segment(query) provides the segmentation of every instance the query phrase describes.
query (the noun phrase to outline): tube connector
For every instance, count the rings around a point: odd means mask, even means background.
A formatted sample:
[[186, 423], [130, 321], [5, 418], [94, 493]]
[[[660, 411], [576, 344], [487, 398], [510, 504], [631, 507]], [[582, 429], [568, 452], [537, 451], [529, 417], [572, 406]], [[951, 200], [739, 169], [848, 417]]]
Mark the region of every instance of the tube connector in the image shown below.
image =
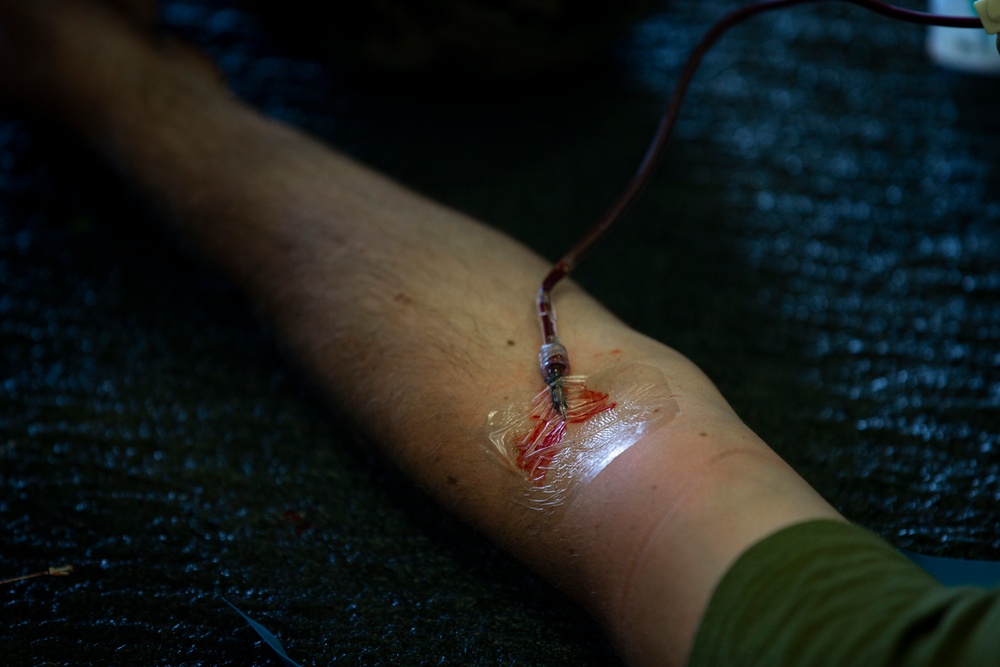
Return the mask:
[[989, 35], [1000, 33], [1000, 0], [977, 0], [972, 4], [982, 23], [985, 30]]
[[539, 361], [541, 374], [550, 391], [554, 408], [564, 417], [567, 415], [568, 409], [565, 387], [565, 378], [570, 374], [570, 365], [567, 349], [557, 340], [543, 344], [539, 351]]
[[567, 349], [560, 342], [554, 341], [542, 345], [539, 351], [539, 359], [541, 374], [548, 384], [548, 378], [553, 374], [557, 374], [560, 376], [569, 376], [570, 366]]

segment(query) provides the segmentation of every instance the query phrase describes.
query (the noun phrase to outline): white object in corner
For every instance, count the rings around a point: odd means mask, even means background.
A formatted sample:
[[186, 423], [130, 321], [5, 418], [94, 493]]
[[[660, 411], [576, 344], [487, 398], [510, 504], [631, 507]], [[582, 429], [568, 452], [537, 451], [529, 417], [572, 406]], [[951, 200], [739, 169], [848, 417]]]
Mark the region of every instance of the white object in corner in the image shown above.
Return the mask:
[[[992, 29], [984, 18], [985, 31], [960, 28], [948, 28], [933, 26], [928, 29], [927, 49], [933, 61], [943, 66], [964, 72], [988, 74], [1000, 74], [1000, 54], [997, 49], [997, 38], [988, 32]], [[1000, 26], [1000, 0], [977, 0], [975, 8], [971, 0], [930, 0], [930, 12], [941, 15], [981, 17], [984, 13], [995, 25]]]
[[986, 32], [990, 34], [997, 34], [1000, 30], [1000, 0], [976, 0], [973, 4], [974, 9], [978, 14]]

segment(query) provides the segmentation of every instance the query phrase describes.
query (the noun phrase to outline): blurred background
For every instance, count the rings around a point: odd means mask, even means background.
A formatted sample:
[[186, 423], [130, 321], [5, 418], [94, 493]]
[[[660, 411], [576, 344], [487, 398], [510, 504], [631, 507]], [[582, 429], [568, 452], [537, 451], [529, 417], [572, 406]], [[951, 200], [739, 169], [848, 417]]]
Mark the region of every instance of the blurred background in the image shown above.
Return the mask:
[[[0, 586], [0, 650], [9, 665], [278, 665], [220, 595], [270, 628], [300, 664], [609, 665], [618, 660], [598, 629], [562, 596], [430, 502], [374, 453], [350, 422], [321, 403], [232, 288], [179, 249], [132, 193], [73, 139], [40, 122], [0, 110], [0, 580], [72, 562], [76, 573]], [[944, 556], [1000, 559], [1000, 139], [995, 135], [1000, 79], [941, 69], [925, 55], [926, 29], [826, 3], [753, 19], [724, 37], [697, 75], [675, 135], [653, 182], [617, 232], [582, 265], [575, 278], [630, 325], [683, 351], [710, 374], [747, 422], [847, 516], [908, 550]], [[733, 2], [385, 2], [319, 9], [303, 0], [176, 0], [161, 3], [161, 24], [213, 55], [238, 94], [274, 117], [293, 123], [425, 193], [509, 232], [555, 261], [620, 192], [642, 155], [689, 47]]]

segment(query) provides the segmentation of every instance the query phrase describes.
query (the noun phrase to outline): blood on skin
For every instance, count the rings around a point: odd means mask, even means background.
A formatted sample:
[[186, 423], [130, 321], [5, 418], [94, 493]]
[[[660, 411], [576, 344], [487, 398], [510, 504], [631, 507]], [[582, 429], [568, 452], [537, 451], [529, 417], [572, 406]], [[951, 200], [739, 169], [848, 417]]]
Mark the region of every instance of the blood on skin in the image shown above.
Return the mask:
[[565, 418], [554, 406], [549, 388], [545, 386], [527, 402], [517, 402], [487, 414], [484, 444], [497, 460], [517, 476], [518, 484], [511, 488], [512, 499], [535, 510], [557, 512], [572, 496], [581, 485], [589, 482], [623, 451], [679, 414], [678, 405], [662, 372], [655, 367], [632, 362], [612, 364], [589, 375], [564, 377], [568, 408]]
[[568, 412], [565, 418], [556, 410], [550, 401], [543, 401], [539, 409], [532, 412], [528, 419], [529, 429], [515, 438], [514, 454], [516, 466], [525, 472], [537, 487], [543, 484], [551, 462], [561, 449], [560, 445], [566, 434], [567, 425], [584, 423], [601, 413], [613, 411], [618, 402], [612, 402], [608, 394], [593, 390], [583, 386], [567, 385], [567, 394]]

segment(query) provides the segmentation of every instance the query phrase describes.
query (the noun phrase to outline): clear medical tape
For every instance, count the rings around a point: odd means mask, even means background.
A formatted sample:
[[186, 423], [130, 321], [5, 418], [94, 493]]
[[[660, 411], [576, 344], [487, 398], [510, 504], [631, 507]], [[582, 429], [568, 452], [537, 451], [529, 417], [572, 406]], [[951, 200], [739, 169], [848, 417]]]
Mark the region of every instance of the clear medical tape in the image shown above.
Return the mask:
[[639, 363], [620, 363], [587, 376], [570, 376], [566, 378], [567, 412], [565, 418], [554, 408], [549, 388], [542, 389], [531, 401], [491, 412], [487, 419], [488, 448], [519, 482], [514, 493], [515, 500], [533, 509], [553, 510], [565, 504], [576, 491], [595, 477], [622, 452], [679, 414], [679, 409], [664, 375], [658, 368]]

